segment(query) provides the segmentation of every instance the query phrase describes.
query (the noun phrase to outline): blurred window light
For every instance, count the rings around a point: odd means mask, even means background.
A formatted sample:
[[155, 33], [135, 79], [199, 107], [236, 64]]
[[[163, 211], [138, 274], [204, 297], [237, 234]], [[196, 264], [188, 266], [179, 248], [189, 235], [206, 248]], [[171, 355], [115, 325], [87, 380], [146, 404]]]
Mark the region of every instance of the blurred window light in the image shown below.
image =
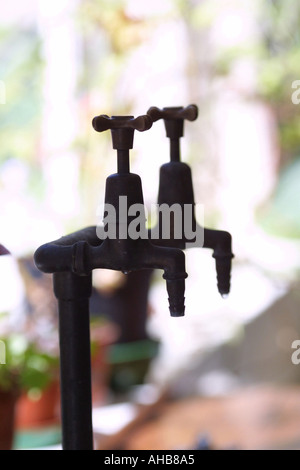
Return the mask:
[[134, 0], [128, 0], [126, 6], [126, 13], [132, 18], [136, 17], [137, 18], [141, 18], [150, 17], [156, 15], [162, 15], [167, 13], [174, 8], [174, 3], [169, 0], [155, 0], [149, 1], [145, 0], [141, 0], [138, 2]]

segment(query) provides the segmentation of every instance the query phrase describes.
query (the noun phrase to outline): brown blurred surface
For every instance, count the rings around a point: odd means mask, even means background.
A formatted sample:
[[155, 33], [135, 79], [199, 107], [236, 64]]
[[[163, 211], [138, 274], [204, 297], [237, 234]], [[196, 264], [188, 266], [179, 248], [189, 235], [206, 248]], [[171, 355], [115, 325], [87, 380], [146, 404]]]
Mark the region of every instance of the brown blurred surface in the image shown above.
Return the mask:
[[214, 449], [276, 449], [281, 450], [300, 449], [300, 387], [280, 387], [264, 386], [237, 391], [228, 397], [204, 398], [199, 397], [165, 404], [152, 419], [140, 424], [136, 429], [127, 436], [125, 450], [152, 450], [193, 449], [200, 435], [208, 435]]

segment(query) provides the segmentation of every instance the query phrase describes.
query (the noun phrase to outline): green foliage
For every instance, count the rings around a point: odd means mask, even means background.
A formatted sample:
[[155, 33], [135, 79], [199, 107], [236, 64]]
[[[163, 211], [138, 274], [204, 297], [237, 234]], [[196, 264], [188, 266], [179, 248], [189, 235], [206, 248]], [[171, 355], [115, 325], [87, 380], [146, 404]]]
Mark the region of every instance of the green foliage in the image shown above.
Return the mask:
[[8, 390], [16, 387], [21, 390], [26, 391], [33, 389], [41, 390], [45, 389], [57, 372], [58, 364], [58, 358], [50, 355], [40, 350], [35, 344], [30, 342], [24, 335], [16, 334], [12, 334], [4, 341], [6, 352], [6, 363], [0, 365], [0, 388], [4, 390]]
[[261, 50], [258, 59], [258, 69], [259, 73], [258, 92], [273, 108], [278, 121], [278, 126], [281, 150], [284, 157], [294, 157], [299, 155], [300, 147], [299, 114], [299, 109], [291, 102], [291, 96], [293, 91], [292, 86], [293, 81], [300, 79], [300, 36], [299, 31], [300, 9], [300, 3], [292, 0], [280, 0], [272, 1], [268, 0], [262, 4], [261, 23], [262, 31]]
[[299, 218], [300, 206], [299, 189], [300, 167], [300, 122], [299, 107], [293, 103], [291, 97], [293, 92], [292, 83], [300, 78], [300, 35], [299, 31], [300, 9], [300, 3], [293, 0], [269, 0], [262, 3], [262, 15], [261, 19], [262, 33], [261, 50], [257, 60], [259, 73], [258, 94], [271, 106], [277, 121], [281, 161], [284, 162], [282, 170], [280, 171], [278, 183], [273, 195], [268, 204], [259, 212], [258, 219], [263, 227], [265, 229], [273, 234], [289, 238], [300, 238], [300, 223]]
[[21, 30], [10, 29], [6, 30], [0, 30], [0, 52], [1, 56], [0, 71], [0, 79], [5, 83], [6, 97], [6, 103], [0, 106], [0, 138], [1, 142], [0, 155], [0, 163], [10, 158], [19, 158], [29, 162], [36, 160], [36, 151], [38, 139], [38, 134], [40, 126], [41, 106], [42, 62], [40, 58], [40, 46], [38, 38], [35, 32], [30, 30]]

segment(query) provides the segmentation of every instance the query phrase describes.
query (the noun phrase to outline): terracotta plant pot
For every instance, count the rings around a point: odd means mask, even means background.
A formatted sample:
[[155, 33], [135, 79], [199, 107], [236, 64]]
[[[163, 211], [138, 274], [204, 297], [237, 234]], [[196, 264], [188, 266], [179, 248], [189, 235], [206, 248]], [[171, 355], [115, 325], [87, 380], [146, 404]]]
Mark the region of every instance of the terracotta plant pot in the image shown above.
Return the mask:
[[16, 428], [19, 430], [24, 430], [57, 423], [59, 419], [59, 384], [55, 381], [48, 386], [48, 388], [43, 391], [39, 397], [31, 397], [27, 393], [23, 393], [18, 400], [16, 408]]
[[16, 403], [18, 396], [15, 391], [0, 391], [0, 450], [12, 450], [15, 426], [15, 413]]

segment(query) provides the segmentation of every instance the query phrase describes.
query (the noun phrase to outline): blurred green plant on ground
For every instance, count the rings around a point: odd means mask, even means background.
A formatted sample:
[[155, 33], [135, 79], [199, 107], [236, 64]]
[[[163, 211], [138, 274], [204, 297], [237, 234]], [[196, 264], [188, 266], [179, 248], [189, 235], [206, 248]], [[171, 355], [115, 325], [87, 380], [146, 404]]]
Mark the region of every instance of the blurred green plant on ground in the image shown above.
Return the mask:
[[58, 358], [39, 349], [37, 345], [29, 340], [25, 335], [18, 333], [10, 333], [3, 341], [5, 345], [5, 364], [0, 364], [0, 388], [4, 391], [15, 389], [21, 392], [43, 391], [51, 382], [55, 378], [57, 378], [58, 364]]

